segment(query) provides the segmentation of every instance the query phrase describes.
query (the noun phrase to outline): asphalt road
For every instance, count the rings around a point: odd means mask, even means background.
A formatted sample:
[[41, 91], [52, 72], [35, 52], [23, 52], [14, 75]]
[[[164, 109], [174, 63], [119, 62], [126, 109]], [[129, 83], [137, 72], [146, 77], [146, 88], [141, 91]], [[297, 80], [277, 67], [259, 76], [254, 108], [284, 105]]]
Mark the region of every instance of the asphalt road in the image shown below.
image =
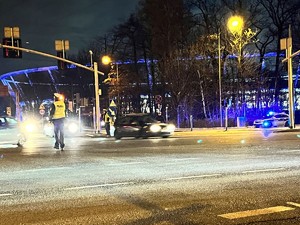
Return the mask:
[[225, 131], [221, 130], [201, 130], [190, 132], [177, 132], [173, 137], [166, 139], [153, 138], [147, 139], [123, 139], [116, 141], [112, 138], [78, 136], [66, 139], [66, 148], [64, 152], [53, 150], [53, 139], [40, 135], [27, 142], [23, 149], [12, 146], [0, 146], [0, 224], [114, 224], [134, 225], [229, 224], [300, 224], [299, 166], [300, 158], [300, 131], [279, 132], [272, 130], [247, 129]]

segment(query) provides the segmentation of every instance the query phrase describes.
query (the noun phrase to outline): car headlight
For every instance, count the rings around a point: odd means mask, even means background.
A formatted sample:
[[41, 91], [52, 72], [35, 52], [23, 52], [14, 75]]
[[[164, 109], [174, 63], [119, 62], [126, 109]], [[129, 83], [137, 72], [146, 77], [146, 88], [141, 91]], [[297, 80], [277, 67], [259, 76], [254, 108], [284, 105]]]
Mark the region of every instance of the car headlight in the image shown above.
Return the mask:
[[174, 132], [176, 128], [174, 124], [168, 124], [167, 126], [167, 130], [170, 132]]
[[36, 123], [29, 121], [25, 121], [27, 122], [23, 122], [21, 125], [21, 130], [22, 132], [31, 133], [36, 131], [37, 130], [37, 126]]
[[26, 124], [25, 126], [25, 130], [28, 132], [34, 132], [36, 130], [36, 126], [33, 124]]
[[156, 124], [154, 124], [150, 126], [150, 131], [155, 133], [161, 131], [161, 126]]
[[78, 132], [79, 130], [79, 125], [77, 123], [73, 122], [72, 122], [68, 124], [68, 130], [70, 133], [74, 133], [73, 134]]

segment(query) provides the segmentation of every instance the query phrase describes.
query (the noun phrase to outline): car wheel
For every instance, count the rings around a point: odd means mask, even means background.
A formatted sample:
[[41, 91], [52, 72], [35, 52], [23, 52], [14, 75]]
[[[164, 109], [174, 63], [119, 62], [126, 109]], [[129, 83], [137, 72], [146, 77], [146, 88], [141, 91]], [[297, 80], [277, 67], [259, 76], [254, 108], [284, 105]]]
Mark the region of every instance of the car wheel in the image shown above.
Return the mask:
[[115, 130], [114, 135], [115, 139], [117, 140], [121, 139], [121, 137], [117, 130]]
[[22, 133], [19, 137], [17, 145], [20, 147], [21, 147], [25, 144], [26, 140], [26, 138]]

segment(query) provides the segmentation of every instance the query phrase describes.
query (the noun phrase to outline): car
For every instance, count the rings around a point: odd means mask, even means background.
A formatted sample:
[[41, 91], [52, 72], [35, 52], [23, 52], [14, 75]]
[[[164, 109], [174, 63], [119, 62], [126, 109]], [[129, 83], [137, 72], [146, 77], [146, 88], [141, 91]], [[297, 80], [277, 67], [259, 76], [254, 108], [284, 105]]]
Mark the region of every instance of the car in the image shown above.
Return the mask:
[[289, 125], [289, 115], [285, 113], [273, 113], [267, 116], [267, 117], [262, 119], [258, 119], [253, 122], [254, 127], [258, 128], [262, 127], [261, 128], [282, 127], [288, 127]]
[[30, 130], [26, 131], [26, 130], [31, 128], [30, 126], [24, 123], [19, 123], [15, 118], [11, 117], [4, 115], [6, 116], [0, 116], [0, 145], [14, 145], [23, 146], [26, 141], [27, 137], [27, 135], [32, 131]]
[[161, 137], [166, 138], [170, 136], [174, 133], [175, 129], [175, 125], [161, 122], [153, 118], [150, 114], [138, 113], [133, 113], [131, 114], [127, 114], [116, 119], [114, 126], [115, 129], [114, 134], [115, 139], [120, 139], [124, 137], [146, 138], [151, 137]]

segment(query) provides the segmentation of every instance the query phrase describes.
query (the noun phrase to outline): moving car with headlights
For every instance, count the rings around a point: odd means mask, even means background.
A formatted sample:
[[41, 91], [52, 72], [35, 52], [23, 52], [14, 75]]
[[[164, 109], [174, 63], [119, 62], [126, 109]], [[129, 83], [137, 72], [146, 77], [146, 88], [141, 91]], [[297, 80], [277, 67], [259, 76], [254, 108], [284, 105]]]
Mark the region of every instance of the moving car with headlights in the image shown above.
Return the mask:
[[253, 124], [255, 128], [263, 128], [280, 127], [288, 127], [289, 125], [289, 115], [285, 113], [275, 113], [265, 117], [267, 118], [259, 119], [255, 120]]
[[0, 145], [16, 145], [21, 146], [25, 143], [26, 139], [26, 125], [24, 124], [20, 125], [16, 119], [11, 117], [5, 116], [0, 116]]
[[114, 128], [115, 126], [114, 136], [116, 139], [120, 139], [123, 137], [147, 138], [148, 137], [161, 137], [166, 138], [173, 134], [175, 130], [175, 126], [172, 124], [162, 123], [152, 118], [150, 114], [136, 113], [127, 114], [119, 118], [115, 121]]

